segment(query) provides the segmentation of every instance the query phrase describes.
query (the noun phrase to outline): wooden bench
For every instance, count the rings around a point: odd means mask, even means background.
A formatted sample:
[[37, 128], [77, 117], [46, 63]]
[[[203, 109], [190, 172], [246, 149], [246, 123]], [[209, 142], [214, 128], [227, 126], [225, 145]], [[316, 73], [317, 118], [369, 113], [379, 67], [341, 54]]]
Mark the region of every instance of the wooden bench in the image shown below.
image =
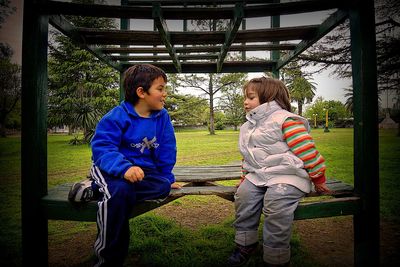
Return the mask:
[[[239, 179], [241, 174], [239, 165], [224, 165], [222, 166], [201, 166], [191, 167], [183, 166], [174, 168], [174, 172], [177, 182], [185, 183], [181, 189], [173, 189], [168, 198], [162, 200], [146, 201], [138, 204], [132, 212], [131, 216], [134, 217], [161, 206], [181, 197], [188, 195], [216, 195], [228, 200], [233, 201], [236, 190], [236, 186], [228, 186], [217, 184], [218, 181]], [[321, 197], [314, 192], [309, 193], [299, 205], [295, 213], [295, 220], [356, 214], [360, 204], [359, 197], [353, 195], [353, 187], [338, 180], [330, 179], [327, 182], [327, 186], [332, 190], [332, 194]], [[68, 193], [72, 184], [65, 184], [54, 187], [48, 190], [48, 195], [42, 199], [43, 208], [48, 219], [59, 220], [90, 221], [96, 221], [97, 201], [81, 204], [76, 204], [70, 203], [67, 199]]]

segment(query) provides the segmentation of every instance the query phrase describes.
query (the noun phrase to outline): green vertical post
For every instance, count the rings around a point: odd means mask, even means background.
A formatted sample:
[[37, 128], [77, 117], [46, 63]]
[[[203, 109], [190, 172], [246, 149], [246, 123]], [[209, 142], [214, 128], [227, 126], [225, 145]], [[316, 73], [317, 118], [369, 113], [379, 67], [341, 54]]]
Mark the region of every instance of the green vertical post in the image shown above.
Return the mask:
[[374, 0], [366, 0], [359, 3], [355, 3], [349, 10], [351, 41], [352, 73], [354, 96], [353, 94], [354, 108], [354, 181], [355, 193], [361, 197], [360, 211], [354, 215], [354, 240], [355, 266], [379, 266], [379, 244], [380, 240], [379, 235], [379, 222], [380, 218], [379, 207], [379, 156], [378, 117], [378, 98], [377, 81], [375, 25], [374, 16]]
[[[120, 29], [123, 30], [129, 30], [130, 28], [130, 19], [125, 19], [121, 18], [120, 21]], [[125, 96], [122, 83], [123, 79], [123, 72], [120, 72], [120, 83], [119, 98], [121, 103], [123, 101]], [[128, 5], [128, 0], [121, 0], [121, 6], [124, 5]], [[121, 47], [128, 47], [125, 45], [121, 45]], [[121, 55], [126, 55], [125, 53]]]
[[[279, 28], [280, 26], [280, 16], [271, 16], [271, 28]], [[280, 52], [277, 50], [273, 50], [271, 53], [271, 57], [272, 61], [276, 61], [277, 62], [280, 58]], [[276, 69], [274, 66], [273, 69], [272, 73], [274, 78], [279, 78], [279, 69]], [[275, 0], [274, 3], [278, 3], [281, 1], [279, 0]], [[279, 41], [275, 42], [272, 43], [274, 44], [279, 44]]]
[[[246, 50], [242, 51], [241, 55], [242, 61], [246, 61], [246, 51], [244, 51]], [[246, 30], [246, 20], [247, 19], [243, 18], [242, 23], [242, 30]], [[246, 43], [242, 43], [243, 47]]]
[[[183, 22], [183, 32], [187, 32], [188, 30], [188, 23], [187, 19], [184, 19]], [[187, 8], [187, 4], [185, 1], [184, 6], [186, 8]], [[184, 48], [188, 46], [186, 44], [185, 43], [183, 46]], [[188, 60], [183, 59], [185, 60], [182, 60], [182, 62], [186, 62]], [[188, 53], [182, 53], [185, 55]]]
[[48, 16], [40, 15], [38, 8], [31, 0], [24, 0], [22, 62], [22, 74], [21, 85], [22, 91], [21, 100], [22, 106], [21, 159], [21, 207], [22, 229], [22, 260], [23, 266], [48, 266], [48, 230], [47, 217], [41, 206], [41, 198], [47, 194], [47, 80], [47, 55], [48, 33]]

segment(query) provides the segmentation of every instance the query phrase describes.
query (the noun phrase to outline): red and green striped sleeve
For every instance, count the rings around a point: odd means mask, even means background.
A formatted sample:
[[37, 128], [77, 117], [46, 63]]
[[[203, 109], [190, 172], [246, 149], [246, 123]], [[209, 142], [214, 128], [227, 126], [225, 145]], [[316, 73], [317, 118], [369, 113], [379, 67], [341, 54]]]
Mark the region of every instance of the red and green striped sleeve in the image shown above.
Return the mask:
[[326, 167], [325, 164], [325, 160], [315, 147], [314, 141], [301, 121], [291, 118], [285, 120], [282, 126], [283, 136], [291, 151], [304, 162], [304, 167], [308, 173], [314, 184], [318, 184], [326, 182], [325, 171]]

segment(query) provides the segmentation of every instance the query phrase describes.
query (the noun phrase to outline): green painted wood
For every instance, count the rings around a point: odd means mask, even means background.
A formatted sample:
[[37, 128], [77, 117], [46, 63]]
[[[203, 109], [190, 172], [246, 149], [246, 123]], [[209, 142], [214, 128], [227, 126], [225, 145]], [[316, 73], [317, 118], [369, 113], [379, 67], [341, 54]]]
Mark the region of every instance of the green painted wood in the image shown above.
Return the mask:
[[[120, 82], [119, 83], [119, 101], [122, 102], [125, 98], [125, 93], [123, 85], [123, 72], [121, 71], [119, 71]], [[130, 21], [129, 19], [121, 18], [120, 21], [120, 29], [123, 30], [129, 30], [130, 28]], [[128, 4], [128, 0], [121, 0], [121, 6], [127, 6]], [[111, 56], [109, 56], [110, 60], [115, 61], [116, 59]], [[121, 56], [125, 56], [129, 55], [125, 52], [121, 54]], [[97, 49], [100, 53], [104, 53], [101, 49]], [[126, 48], [129, 46], [122, 46], [119, 48]]]
[[163, 43], [167, 49], [170, 56], [178, 73], [180, 73], [182, 70], [180, 62], [173, 46], [171, 43], [170, 33], [169, 32], [166, 22], [163, 17], [161, 9], [160, 3], [153, 3], [153, 8], [152, 17], [154, 21], [154, 23], [158, 30], [160, 34], [161, 39]]
[[[244, 69], [247, 72], [258, 72], [271, 71], [273, 66], [275, 65], [275, 62], [267, 61], [237, 61], [235, 62], [225, 62], [220, 73], [242, 72]], [[217, 73], [217, 67], [216, 63], [212, 63], [206, 62], [207, 63], [193, 62], [185, 62], [181, 63], [182, 73]], [[170, 62], [152, 62], [152, 64], [159, 67], [168, 73], [175, 73], [177, 72], [176, 68], [174, 64]], [[126, 69], [133, 65], [129, 62], [121, 62], [122, 68]]]
[[319, 201], [313, 202], [300, 203], [298, 207], [295, 212], [294, 217], [295, 220], [310, 219], [318, 218], [339, 216], [352, 215], [357, 214], [360, 208], [360, 201], [358, 197], [348, 197], [346, 198], [338, 198]]
[[[327, 184], [330, 189], [336, 188], [338, 190], [330, 195], [336, 198], [320, 200], [308, 200], [309, 197], [314, 197], [318, 196], [315, 192], [307, 195], [307, 201], [301, 202], [295, 214], [296, 219], [306, 219], [322, 217], [347, 215], [354, 214], [358, 207], [358, 202], [359, 198], [353, 196], [352, 191], [352, 187], [334, 180]], [[64, 184], [50, 189], [48, 195], [43, 198], [42, 203], [49, 219], [87, 221], [94, 221], [96, 218], [97, 202], [93, 201], [85, 204], [75, 205], [67, 201], [68, 192], [72, 184]], [[185, 186], [180, 189], [173, 189], [167, 199], [162, 200], [148, 201], [138, 204], [132, 212], [131, 217], [134, 217], [161, 206], [181, 197], [188, 195], [216, 195], [221, 197], [230, 201], [234, 201], [234, 194], [237, 190], [237, 186], [227, 186], [213, 185], [203, 180], [206, 183], [202, 186], [197, 182], [189, 186]], [[331, 187], [333, 183], [337, 187]]]
[[230, 22], [225, 34], [225, 40], [222, 46], [221, 47], [220, 53], [217, 62], [217, 73], [221, 72], [222, 68], [222, 65], [224, 61], [228, 51], [231, 45], [234, 40], [240, 25], [242, 22], [244, 15], [244, 10], [243, 12], [244, 7], [243, 3], [238, 3], [235, 5], [234, 14], [234, 18], [230, 20]]
[[379, 153], [378, 122], [378, 100], [375, 37], [374, 4], [374, 0], [361, 1], [349, 11], [351, 39], [351, 46], [353, 89], [354, 121], [354, 176], [355, 192], [362, 198], [361, 208], [360, 212], [354, 217], [355, 251], [355, 266], [379, 266], [379, 223], [380, 219], [379, 206], [379, 162], [378, 157]]
[[[271, 28], [279, 28], [280, 26], [280, 16], [271, 16]], [[271, 52], [271, 60], [277, 62], [279, 61], [280, 57], [280, 51], [276, 50]], [[279, 68], [278, 70], [275, 66], [272, 71], [273, 77], [279, 79]], [[274, 3], [278, 3], [281, 1], [279, 0], [274, 0]], [[279, 40], [278, 42], [275, 42], [272, 44], [279, 45]]]
[[329, 16], [318, 28], [314, 33], [307, 38], [303, 38], [305, 39], [299, 43], [294, 51], [289, 52], [287, 56], [283, 57], [278, 63], [276, 68], [279, 69], [283, 67], [297, 56], [319, 40], [323, 37], [338, 25], [344, 21], [348, 16], [347, 12], [343, 10], [338, 10]]
[[117, 64], [111, 61], [109, 57], [101, 52], [97, 47], [86, 43], [85, 38], [77, 32], [75, 27], [67, 20], [63, 16], [57, 15], [52, 15], [49, 20], [50, 24], [65, 35], [69, 37], [75, 44], [91, 53], [96, 57], [109, 66], [121, 72], [121, 67]]
[[[151, 31], [141, 31], [131, 30], [127, 31], [103, 29], [86, 28], [78, 27], [75, 31], [84, 38], [85, 44], [108, 45], [145, 45], [149, 46], [158, 45], [166, 45], [163, 41], [163, 36], [159, 32]], [[319, 25], [307, 25], [301, 26], [282, 27], [274, 29], [254, 29], [238, 31], [234, 42], [237, 43], [263, 42], [286, 41], [308, 39], [315, 35], [319, 28]], [[225, 31], [190, 31], [186, 32], [178, 31], [170, 31], [168, 35], [169, 36], [171, 45], [218, 45], [225, 42]]]
[[21, 154], [21, 205], [22, 227], [22, 262], [24, 266], [34, 265], [37, 266], [47, 266], [48, 244], [47, 238], [48, 234], [47, 218], [42, 209], [40, 202], [41, 198], [47, 194], [47, 74], [47, 54], [48, 32], [48, 16], [39, 15], [38, 11], [34, 6], [30, 0], [24, 1], [23, 28], [22, 61], [22, 75], [21, 79], [22, 93], [21, 97], [22, 103], [22, 109]]
[[[138, 4], [142, 1], [130, 1], [128, 6], [92, 4], [94, 5], [53, 1], [49, 1], [45, 4], [38, 5], [43, 14], [81, 15], [96, 17], [121, 18], [142, 19], [152, 18], [152, 4], [156, 1], [149, 1], [144, 4]], [[279, 3], [266, 3], [269, 1], [258, 1], [263, 4], [255, 5], [248, 5], [250, 1], [230, 1], [230, 4], [246, 2], [244, 10], [246, 18], [263, 17], [278, 15], [285, 15], [326, 10], [337, 8], [342, 8], [347, 6], [353, 2], [352, 0], [337, 0], [333, 1], [319, 0], [309, 0], [307, 1], [298, 1]], [[231, 19], [232, 15], [232, 7], [226, 6], [210, 8], [206, 7], [197, 7], [189, 6], [184, 9], [182, 2], [175, 1], [177, 5], [173, 7], [165, 6], [164, 1], [157, 1], [163, 8], [164, 19], [184, 20], [217, 19]], [[204, 6], [205, 2], [199, 1], [200, 5]], [[211, 1], [210, 5], [215, 5], [216, 1]], [[219, 4], [222, 1], [218, 0]]]
[[[163, 55], [149, 56], [137, 55], [139, 56], [125, 55], [110, 55], [110, 58], [114, 60], [129, 61], [140, 61], [138, 62], [151, 61], [169, 60], [172, 58], [168, 55], [169, 56]], [[205, 55], [201, 54], [196, 54], [194, 55], [179, 55], [179, 59], [182, 60], [203, 60], [216, 59], [218, 58], [218, 54], [209, 54]]]
[[[185, 183], [181, 189], [172, 189], [169, 197], [163, 200], [147, 201], [138, 205], [132, 212], [133, 217], [163, 205], [178, 198], [188, 195], [216, 195], [228, 200], [233, 201], [237, 186], [225, 186], [219, 185], [213, 182], [227, 180], [239, 180], [241, 173], [239, 164], [234, 164], [230, 165], [200, 166], [176, 166], [173, 170], [177, 181]], [[329, 179], [327, 182], [327, 187], [333, 191], [329, 194], [323, 195], [326, 197], [333, 197], [334, 199], [323, 200], [315, 199], [309, 197], [317, 197], [322, 195], [312, 192], [306, 195], [307, 201], [302, 202], [298, 217], [299, 219], [310, 218], [315, 218], [319, 216], [327, 217], [331, 211], [331, 216], [346, 215], [353, 211], [353, 187], [336, 179]], [[95, 220], [95, 215], [97, 208], [96, 201], [81, 205], [75, 205], [67, 201], [68, 192], [72, 184], [63, 184], [50, 189], [48, 195], [42, 199], [42, 203], [47, 213], [49, 219], [75, 220], [90, 221]], [[321, 207], [326, 201], [329, 207], [320, 211]], [[352, 202], [352, 204], [344, 204], [341, 202]], [[348, 197], [352, 201], [346, 201]], [[339, 198], [343, 200], [334, 201]]]
[[[161, 47], [130, 47], [126, 48], [120, 47], [100, 47], [99, 49], [104, 53], [110, 54], [111, 53], [140, 53], [138, 54], [147, 53], [152, 53], [154, 52], [159, 53], [168, 53], [168, 49]], [[267, 51], [278, 50], [292, 50], [296, 48], [296, 45], [292, 44], [281, 44], [277, 45], [271, 44], [263, 45], [265, 44], [253, 45], [247, 45], [241, 44], [243, 45], [232, 45], [229, 50], [232, 51], [262, 51], [269, 50]], [[198, 45], [200, 46], [188, 47], [176, 47], [175, 49], [177, 53], [191, 53], [214, 52], [219, 52], [221, 47], [215, 46], [204, 46]], [[243, 24], [244, 19], [241, 23]]]

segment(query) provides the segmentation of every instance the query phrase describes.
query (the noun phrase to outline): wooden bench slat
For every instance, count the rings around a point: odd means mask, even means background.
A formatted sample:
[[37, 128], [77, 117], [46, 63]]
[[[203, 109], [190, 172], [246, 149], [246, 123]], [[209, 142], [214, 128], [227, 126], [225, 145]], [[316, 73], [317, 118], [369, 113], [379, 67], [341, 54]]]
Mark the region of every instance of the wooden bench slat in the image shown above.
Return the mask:
[[309, 219], [318, 218], [339, 216], [352, 215], [356, 214], [360, 209], [360, 197], [347, 197], [345, 198], [341, 198], [329, 199], [321, 201], [300, 203], [298, 207], [295, 212], [294, 217], [295, 220]]
[[[352, 195], [352, 187], [346, 184], [335, 181], [332, 183], [328, 183], [328, 186], [333, 186], [336, 188], [344, 188], [349, 190], [335, 191], [330, 195], [341, 198], [312, 201], [313, 202], [301, 202], [295, 213], [295, 219], [306, 219], [322, 217], [346, 215], [354, 214], [358, 208], [358, 198]], [[68, 184], [63, 184], [49, 189], [48, 194], [42, 200], [44, 211], [48, 219], [61, 220], [86, 221], [96, 221], [97, 201], [78, 205], [70, 203], [67, 199], [68, 193], [72, 183]], [[234, 186], [185, 186], [180, 189], [172, 189], [169, 197], [163, 200], [146, 201], [138, 204], [132, 212], [131, 217], [134, 217], [161, 206], [169, 202], [186, 195], [216, 195], [232, 201], [237, 188]], [[318, 196], [314, 191], [306, 196]], [[344, 196], [350, 196], [352, 197], [342, 197]]]

